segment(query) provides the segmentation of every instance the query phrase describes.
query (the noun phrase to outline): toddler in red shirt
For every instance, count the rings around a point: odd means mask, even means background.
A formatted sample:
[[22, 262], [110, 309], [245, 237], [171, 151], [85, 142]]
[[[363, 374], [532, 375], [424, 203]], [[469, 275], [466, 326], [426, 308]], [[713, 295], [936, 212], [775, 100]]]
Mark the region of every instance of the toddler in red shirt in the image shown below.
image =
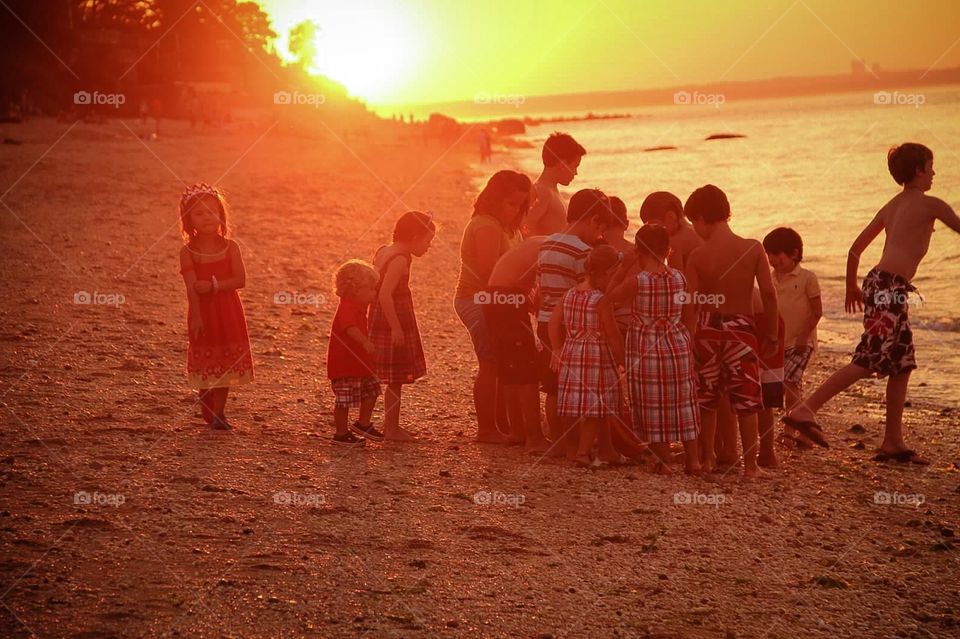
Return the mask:
[[[383, 441], [383, 434], [371, 425], [371, 418], [377, 399], [381, 393], [380, 381], [374, 372], [373, 359], [374, 346], [368, 336], [367, 313], [369, 306], [375, 299], [379, 276], [370, 264], [359, 260], [350, 260], [339, 267], [334, 278], [335, 291], [340, 300], [331, 328], [327, 358], [327, 372], [335, 397], [334, 419], [335, 431], [332, 443], [357, 446], [364, 445], [366, 440]], [[348, 427], [350, 408], [359, 408], [358, 420]]]

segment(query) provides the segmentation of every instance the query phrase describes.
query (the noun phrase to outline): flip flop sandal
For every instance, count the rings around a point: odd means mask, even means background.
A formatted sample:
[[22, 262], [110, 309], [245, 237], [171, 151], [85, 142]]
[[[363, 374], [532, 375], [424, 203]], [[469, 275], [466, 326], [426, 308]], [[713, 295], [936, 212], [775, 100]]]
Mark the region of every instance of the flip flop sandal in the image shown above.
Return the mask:
[[794, 419], [788, 416], [784, 416], [780, 419], [784, 424], [794, 429], [819, 446], [829, 449], [829, 444], [823, 436], [822, 430], [815, 421], [802, 421]]
[[929, 465], [928, 461], [924, 459], [917, 453], [913, 450], [902, 450], [904, 451], [890, 452], [879, 450], [873, 458], [873, 461], [882, 463], [892, 461], [899, 463], [910, 463], [918, 465]]

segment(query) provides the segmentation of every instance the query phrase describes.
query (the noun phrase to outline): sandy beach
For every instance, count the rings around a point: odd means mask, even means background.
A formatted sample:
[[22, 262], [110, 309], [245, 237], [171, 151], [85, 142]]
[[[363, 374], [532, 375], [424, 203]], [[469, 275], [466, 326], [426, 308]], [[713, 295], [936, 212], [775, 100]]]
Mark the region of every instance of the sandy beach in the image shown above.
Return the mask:
[[[473, 143], [416, 145], [385, 134], [347, 144], [325, 131], [308, 136], [268, 123], [236, 131], [190, 134], [185, 124], [170, 124], [160, 140], [142, 141], [134, 121], [74, 125], [38, 120], [0, 130], [23, 145], [0, 145], [0, 398], [3, 420], [0, 441], [0, 636], [9, 637], [849, 637], [947, 637], [960, 632], [956, 537], [960, 521], [960, 412], [915, 402], [905, 413], [906, 438], [933, 462], [929, 467], [882, 465], [870, 461], [883, 430], [882, 382], [865, 382], [827, 406], [822, 415], [831, 449], [782, 453], [782, 466], [768, 482], [743, 483], [736, 472], [704, 478], [654, 476], [639, 464], [592, 471], [527, 456], [520, 449], [474, 445], [470, 386], [475, 363], [468, 336], [452, 310], [460, 236], [474, 197]], [[347, 451], [330, 445], [333, 400], [324, 372], [327, 335], [336, 304], [329, 280], [336, 265], [387, 243], [395, 217], [412, 207], [434, 212], [442, 227], [429, 253], [414, 263], [411, 279], [430, 372], [404, 394], [403, 421], [425, 441], [414, 445], [374, 445]], [[227, 407], [237, 430], [217, 433], [204, 426], [185, 378], [186, 302], [177, 262], [180, 239], [175, 205], [185, 182], [220, 183], [230, 199], [233, 232], [244, 253], [248, 284], [242, 292], [256, 365], [256, 382], [233, 393]], [[808, 385], [817, 384], [842, 358], [825, 353], [808, 372]]]

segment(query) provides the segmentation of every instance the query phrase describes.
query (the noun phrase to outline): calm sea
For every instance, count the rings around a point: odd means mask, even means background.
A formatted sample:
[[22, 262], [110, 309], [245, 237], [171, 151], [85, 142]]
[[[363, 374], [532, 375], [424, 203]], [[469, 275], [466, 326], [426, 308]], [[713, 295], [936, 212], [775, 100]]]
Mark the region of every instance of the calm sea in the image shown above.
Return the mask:
[[[843, 313], [843, 288], [846, 253], [859, 231], [898, 189], [886, 169], [886, 151], [892, 144], [916, 140], [934, 149], [936, 175], [931, 193], [960, 210], [960, 87], [900, 91], [878, 104], [873, 93], [724, 103], [720, 105], [671, 105], [636, 109], [629, 119], [570, 122], [529, 127], [525, 136], [534, 148], [517, 153], [520, 166], [533, 178], [540, 170], [539, 150], [546, 137], [557, 128], [569, 133], [588, 149], [575, 182], [564, 191], [567, 197], [578, 188], [597, 187], [624, 200], [636, 225], [640, 204], [650, 191], [669, 190], [685, 200], [693, 189], [711, 182], [725, 190], [732, 205], [732, 227], [739, 233], [760, 239], [778, 225], [794, 227], [804, 238], [804, 265], [817, 273], [824, 291], [825, 321], [820, 325], [823, 349], [849, 353], [859, 336], [861, 317]], [[914, 281], [924, 300], [911, 306], [920, 370], [913, 376], [912, 398], [960, 406], [960, 236], [938, 223], [928, 255]], [[860, 278], [878, 261], [883, 242], [880, 236], [861, 259]], [[706, 141], [707, 136], [718, 133], [743, 134], [744, 138]], [[676, 150], [645, 152], [644, 148], [675, 145]]]

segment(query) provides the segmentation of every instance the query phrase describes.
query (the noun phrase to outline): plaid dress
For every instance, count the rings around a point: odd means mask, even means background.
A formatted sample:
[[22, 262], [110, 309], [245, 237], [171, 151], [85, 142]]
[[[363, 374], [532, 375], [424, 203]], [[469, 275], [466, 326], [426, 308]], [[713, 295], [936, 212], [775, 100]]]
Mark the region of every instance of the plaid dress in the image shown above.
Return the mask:
[[[425, 358], [420, 334], [414, 310], [413, 300], [409, 286], [409, 271], [397, 285], [393, 293], [393, 304], [405, 337], [404, 344], [395, 347], [392, 343], [391, 329], [378, 297], [371, 307], [368, 319], [369, 337], [374, 346], [374, 371], [384, 384], [405, 384], [412, 383], [426, 374]], [[388, 259], [380, 270], [380, 284], [390, 264], [397, 258], [406, 259], [409, 267], [410, 257], [398, 254]]]
[[601, 290], [580, 291], [575, 288], [568, 290], [561, 301], [566, 337], [560, 356], [558, 403], [559, 416], [596, 418], [619, 414], [621, 402], [619, 375], [613, 356], [603, 331], [597, 305], [603, 296]]
[[634, 429], [645, 440], [656, 443], [691, 440], [697, 438], [700, 430], [700, 412], [698, 407], [696, 381], [693, 359], [692, 340], [688, 330], [680, 321], [686, 281], [682, 273], [674, 268], [662, 273], [641, 272], [637, 275], [638, 291], [633, 303], [633, 320], [627, 333], [625, 359], [629, 396]]

